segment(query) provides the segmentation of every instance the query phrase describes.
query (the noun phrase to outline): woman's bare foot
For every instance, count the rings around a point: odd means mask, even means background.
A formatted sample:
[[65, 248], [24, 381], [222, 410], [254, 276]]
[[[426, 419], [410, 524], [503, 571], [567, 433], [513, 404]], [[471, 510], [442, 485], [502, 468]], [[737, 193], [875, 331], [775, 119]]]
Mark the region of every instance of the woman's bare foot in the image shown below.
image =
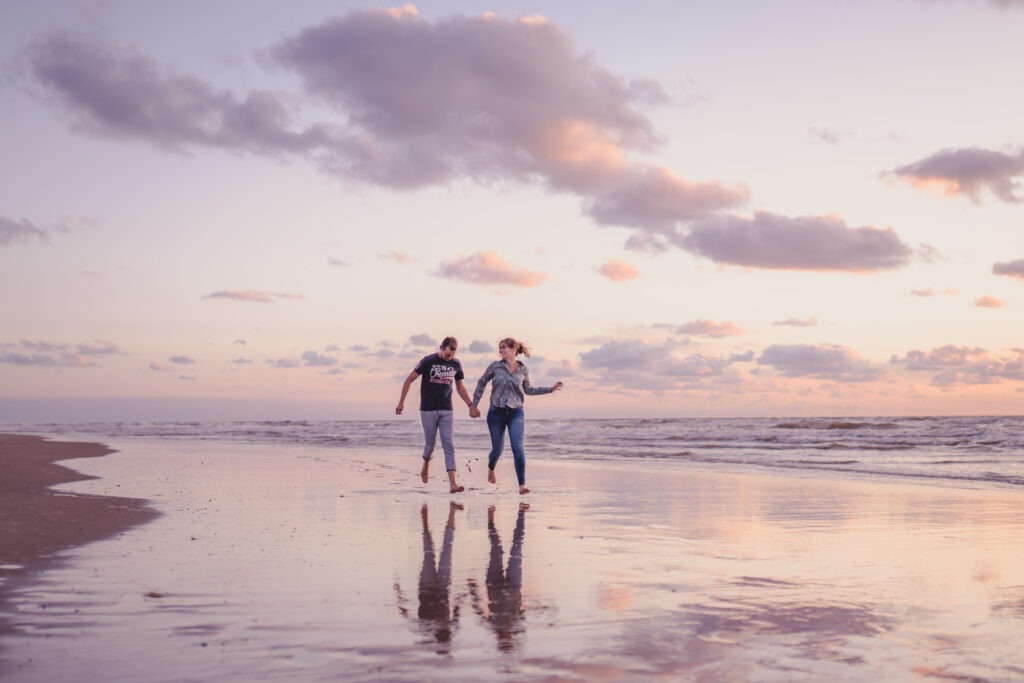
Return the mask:
[[464, 491], [465, 487], [461, 485], [453, 485], [451, 486], [450, 487], [450, 493], [459, 493]]
[[487, 479], [489, 483], [496, 484], [496, 479], [495, 472], [493, 469], [489, 469], [488, 472], [488, 477]]
[[520, 495], [523, 495], [528, 493], [531, 491], [524, 485], [519, 486], [519, 491]]
[[421, 472], [421, 479], [423, 483], [427, 483], [429, 478], [429, 466], [430, 462], [429, 460], [425, 460], [422, 467]]

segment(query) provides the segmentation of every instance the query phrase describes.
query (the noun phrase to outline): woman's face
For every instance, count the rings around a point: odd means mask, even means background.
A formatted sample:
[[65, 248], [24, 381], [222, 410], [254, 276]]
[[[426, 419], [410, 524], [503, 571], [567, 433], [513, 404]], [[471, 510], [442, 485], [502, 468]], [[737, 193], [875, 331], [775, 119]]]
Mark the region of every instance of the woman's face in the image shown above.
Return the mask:
[[514, 360], [517, 354], [516, 349], [503, 343], [500, 343], [498, 349], [499, 355], [503, 361], [508, 362]]

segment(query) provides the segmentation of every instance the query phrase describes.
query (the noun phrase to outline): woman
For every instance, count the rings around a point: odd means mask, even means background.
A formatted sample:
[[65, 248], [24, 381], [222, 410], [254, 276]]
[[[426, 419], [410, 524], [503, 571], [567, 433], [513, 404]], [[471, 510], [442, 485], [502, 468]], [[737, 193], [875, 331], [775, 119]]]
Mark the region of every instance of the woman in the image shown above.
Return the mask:
[[524, 421], [525, 417], [523, 404], [526, 395], [541, 395], [560, 390], [563, 385], [560, 380], [550, 387], [534, 387], [530, 384], [528, 367], [516, 359], [519, 354], [530, 358], [529, 350], [521, 343], [512, 338], [505, 338], [499, 342], [498, 351], [501, 359], [490, 364], [478, 381], [470, 407], [470, 417], [480, 417], [478, 405], [488, 382], [492, 382], [487, 422], [492, 445], [488, 461], [488, 482], [496, 483], [494, 468], [503, 451], [504, 445], [504, 432], [508, 430], [520, 494], [525, 494], [530, 492], [525, 485], [525, 455], [523, 449]]

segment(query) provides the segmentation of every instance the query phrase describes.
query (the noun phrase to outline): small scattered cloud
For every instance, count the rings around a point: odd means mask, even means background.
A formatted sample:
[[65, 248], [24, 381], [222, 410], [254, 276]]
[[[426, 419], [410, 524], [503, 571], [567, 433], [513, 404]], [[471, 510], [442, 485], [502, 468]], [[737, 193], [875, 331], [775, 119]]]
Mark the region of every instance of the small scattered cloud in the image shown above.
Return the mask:
[[426, 346], [430, 347], [440, 343], [428, 334], [423, 333], [410, 336], [409, 343], [414, 346], [419, 346], [421, 347]]
[[608, 383], [630, 389], [659, 391], [695, 385], [706, 379], [723, 375], [733, 363], [752, 360], [752, 354], [737, 354], [727, 357], [719, 357], [702, 354], [692, 354], [681, 358], [674, 354], [679, 345], [669, 342], [655, 344], [633, 339], [606, 341], [600, 346], [580, 354], [579, 371], [585, 373], [599, 373], [602, 383]]
[[813, 139], [830, 144], [836, 144], [843, 140], [847, 135], [827, 128], [819, 127], [813, 127], [808, 130], [808, 135]]
[[757, 364], [771, 367], [786, 377], [804, 377], [842, 382], [859, 382], [877, 379], [883, 374], [882, 370], [863, 359], [854, 351], [845, 346], [825, 344], [812, 345], [799, 344], [795, 345], [772, 345], [765, 348], [757, 359]]
[[412, 263], [413, 259], [407, 253], [396, 251], [392, 251], [381, 255], [380, 258], [384, 260], [388, 260], [396, 263], [405, 264]]
[[114, 342], [98, 340], [92, 343], [71, 344], [53, 343], [42, 340], [32, 340], [22, 339], [16, 344], [4, 344], [1, 348], [16, 349], [0, 355], [0, 363], [24, 366], [77, 368], [94, 367], [99, 365], [89, 357], [118, 354], [122, 353]]
[[904, 365], [908, 371], [933, 372], [932, 384], [945, 387], [949, 386], [994, 384], [1003, 380], [1024, 381], [1024, 349], [1013, 349], [1007, 354], [1000, 356], [992, 354], [983, 348], [952, 345], [946, 345], [929, 351], [911, 350], [904, 358], [893, 357], [892, 363]]
[[49, 230], [37, 226], [26, 220], [16, 221], [0, 215], [0, 246], [7, 246], [26, 243], [33, 241], [50, 242]]
[[184, 355], [176, 355], [168, 358], [168, 362], [179, 365], [188, 365], [195, 364], [196, 360], [190, 356]]
[[115, 355], [121, 353], [118, 345], [112, 341], [102, 340], [96, 340], [92, 343], [80, 344], [76, 344], [77, 353], [90, 356], [101, 355]]
[[332, 257], [328, 259], [328, 265], [335, 267], [344, 267], [348, 265], [348, 263], [339, 259]]
[[999, 262], [994, 264], [992, 270], [993, 274], [1006, 276], [1024, 279], [1024, 259], [1019, 259], [1007, 262]]
[[268, 360], [266, 362], [276, 368], [284, 368], [288, 369], [300, 367], [302, 363], [298, 360], [291, 358], [280, 358], [275, 360], [274, 359]]
[[682, 324], [676, 327], [675, 331], [680, 334], [689, 334], [701, 336], [718, 337], [734, 336], [742, 334], [743, 330], [732, 322], [716, 322], [702, 319], [698, 319], [693, 321]]
[[779, 321], [771, 323], [775, 326], [806, 327], [814, 327], [818, 325], [818, 318], [814, 316], [804, 319], [798, 318], [790, 318]]
[[241, 365], [251, 364], [254, 362], [250, 359], [244, 358], [236, 358], [231, 361], [232, 364]]
[[637, 268], [632, 264], [627, 261], [619, 259], [611, 259], [597, 268], [598, 272], [614, 282], [626, 282], [635, 279], [638, 274]]
[[1005, 302], [997, 298], [991, 296], [985, 295], [974, 300], [973, 305], [980, 308], [1000, 308], [1006, 305]]
[[313, 350], [309, 350], [302, 354], [302, 361], [306, 366], [317, 367], [328, 367], [336, 365], [338, 362], [337, 358], [327, 355], [319, 353]]
[[765, 269], [866, 272], [895, 269], [907, 265], [914, 251], [890, 228], [849, 227], [840, 219], [828, 216], [793, 218], [765, 212], [757, 212], [752, 219], [739, 216], [717, 216], [693, 223], [689, 231], [677, 238], [681, 248], [718, 263]]
[[152, 362], [149, 366], [149, 370], [156, 372], [170, 372], [173, 370], [169, 367], [156, 362]]
[[237, 339], [232, 342], [235, 345], [245, 346], [247, 344], [246, 340], [241, 339]]
[[541, 273], [512, 265], [502, 260], [494, 250], [479, 252], [442, 263], [435, 275], [442, 277], [481, 285], [508, 285], [520, 287], [534, 287], [545, 281], [547, 277]]
[[941, 291], [936, 290], [929, 288], [924, 289], [914, 289], [910, 291], [911, 296], [924, 298], [928, 298], [942, 295], [945, 296], [951, 296], [956, 294], [956, 290], [951, 288], [947, 288]]
[[304, 299], [303, 295], [299, 294], [279, 292], [271, 292], [251, 290], [222, 290], [207, 295], [202, 298], [207, 299], [225, 299], [239, 301], [261, 303], [274, 303], [275, 299]]
[[944, 149], [920, 161], [893, 169], [882, 176], [907, 181], [916, 188], [928, 191], [935, 191], [947, 196], [961, 195], [978, 204], [981, 200], [982, 191], [986, 190], [1003, 201], [1011, 203], [1021, 203], [1021, 198], [1016, 194], [1020, 187], [1020, 178], [1024, 176], [1024, 153], [1007, 153], [979, 148], [962, 148], [958, 149]]
[[488, 353], [496, 350], [497, 345], [481, 340], [474, 340], [469, 343], [468, 352], [473, 353]]

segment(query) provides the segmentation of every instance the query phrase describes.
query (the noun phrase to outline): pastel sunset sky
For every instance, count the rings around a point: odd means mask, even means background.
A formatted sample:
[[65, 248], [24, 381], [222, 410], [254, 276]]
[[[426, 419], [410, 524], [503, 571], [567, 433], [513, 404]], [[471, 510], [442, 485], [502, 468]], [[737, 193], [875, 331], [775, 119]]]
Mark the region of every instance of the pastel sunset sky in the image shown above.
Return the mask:
[[402, 378], [445, 335], [457, 336], [470, 391], [504, 335], [529, 344], [534, 384], [566, 383], [565, 392], [527, 401], [531, 417], [1019, 414], [1024, 396], [1024, 39], [1024, 0], [809, 0], [693, 2], [434, 2], [392, 7], [355, 1], [51, 1], [3, 3], [0, 15], [0, 420], [393, 418]]

